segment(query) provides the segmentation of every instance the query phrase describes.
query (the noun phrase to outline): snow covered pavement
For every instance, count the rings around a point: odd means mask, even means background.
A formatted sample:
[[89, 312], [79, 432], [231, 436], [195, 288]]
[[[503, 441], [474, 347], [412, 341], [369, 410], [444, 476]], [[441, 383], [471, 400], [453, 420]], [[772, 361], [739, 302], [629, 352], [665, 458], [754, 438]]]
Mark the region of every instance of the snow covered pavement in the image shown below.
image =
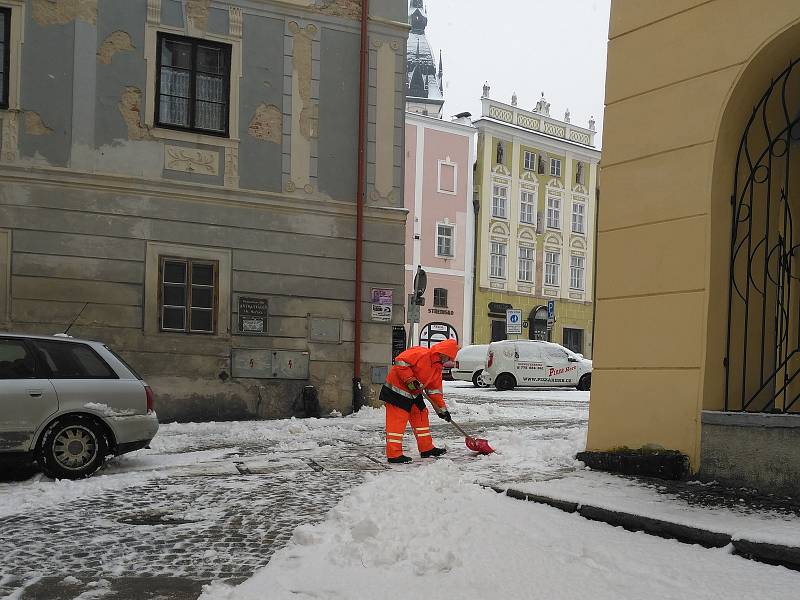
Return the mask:
[[383, 459], [383, 409], [366, 409], [350, 417], [313, 420], [163, 425], [151, 449], [115, 459], [93, 479], [77, 482], [54, 482], [38, 476], [20, 483], [0, 483], [0, 592], [18, 600], [75, 598], [142, 599], [160, 597], [210, 600], [303, 598], [352, 599], [398, 595], [446, 600], [479, 594], [487, 598], [608, 599], [645, 598], [796, 598], [800, 573], [747, 561], [724, 550], [709, 550], [624, 531], [546, 507], [512, 500], [474, 483], [519, 487], [533, 483], [571, 479], [583, 466], [572, 457], [585, 446], [589, 394], [570, 390], [495, 392], [453, 382], [445, 391], [454, 418], [471, 433], [488, 439], [498, 452], [489, 456], [473, 457], [453, 427], [432, 416], [433, 441], [449, 448], [445, 459], [419, 459], [409, 430], [405, 450], [416, 461], [389, 469]]
[[[298, 526], [321, 521], [346, 494], [372, 474], [387, 470], [383, 457], [383, 409], [366, 409], [351, 417], [314, 420], [163, 425], [151, 448], [111, 460], [94, 478], [75, 482], [54, 482], [38, 474], [27, 481], [0, 483], [0, 596], [11, 594], [16, 598], [72, 598], [84, 593], [106, 598], [145, 598], [160, 591], [169, 598], [197, 598], [202, 584], [216, 580], [240, 582], [268, 563], [274, 552], [286, 546]], [[452, 428], [433, 417], [434, 440], [449, 447], [448, 462], [457, 466], [467, 479], [499, 483], [519, 475], [552, 474], [572, 467], [571, 454], [582, 446], [587, 414], [587, 397], [577, 392], [543, 392], [533, 402], [529, 394], [513, 393], [499, 397], [496, 392], [475, 390], [455, 384], [448, 387], [454, 414], [472, 432], [485, 434], [504, 454], [474, 459]], [[408, 453], [417, 457], [410, 435], [406, 439]], [[419, 470], [421, 460], [402, 469]]]

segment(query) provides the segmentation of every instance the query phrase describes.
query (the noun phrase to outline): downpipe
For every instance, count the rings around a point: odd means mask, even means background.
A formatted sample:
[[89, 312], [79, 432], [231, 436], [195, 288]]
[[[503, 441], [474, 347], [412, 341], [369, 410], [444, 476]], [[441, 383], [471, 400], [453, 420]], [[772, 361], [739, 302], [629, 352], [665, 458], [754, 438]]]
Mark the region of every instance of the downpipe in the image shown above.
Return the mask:
[[364, 401], [361, 377], [362, 295], [364, 216], [366, 158], [365, 154], [367, 86], [368, 70], [368, 32], [369, 0], [362, 0], [362, 6], [360, 40], [359, 116], [358, 133], [358, 173], [356, 203], [356, 234], [355, 277], [354, 363], [353, 367], [352, 406], [353, 412], [357, 412], [363, 405]]

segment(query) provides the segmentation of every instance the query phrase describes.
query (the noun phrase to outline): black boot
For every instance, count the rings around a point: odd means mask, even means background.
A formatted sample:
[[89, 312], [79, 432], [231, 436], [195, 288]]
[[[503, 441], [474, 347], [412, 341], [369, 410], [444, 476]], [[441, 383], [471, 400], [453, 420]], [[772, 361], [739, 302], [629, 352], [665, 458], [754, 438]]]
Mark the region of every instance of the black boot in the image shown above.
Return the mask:
[[395, 464], [403, 464], [412, 462], [411, 458], [404, 455], [402, 455], [398, 457], [388, 458], [387, 461], [388, 463]]
[[420, 453], [421, 458], [438, 457], [446, 453], [446, 448], [440, 448], [434, 447], [433, 449]]

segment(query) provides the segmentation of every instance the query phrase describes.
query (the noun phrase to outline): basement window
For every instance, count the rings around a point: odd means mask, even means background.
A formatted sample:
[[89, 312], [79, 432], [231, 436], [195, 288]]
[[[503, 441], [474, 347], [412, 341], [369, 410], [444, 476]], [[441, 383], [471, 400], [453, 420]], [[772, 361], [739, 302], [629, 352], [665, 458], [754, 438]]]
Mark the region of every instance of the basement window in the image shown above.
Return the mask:
[[160, 326], [162, 331], [210, 334], [216, 333], [219, 292], [218, 263], [214, 262], [188, 259], [161, 257], [159, 279], [161, 283], [159, 296]]

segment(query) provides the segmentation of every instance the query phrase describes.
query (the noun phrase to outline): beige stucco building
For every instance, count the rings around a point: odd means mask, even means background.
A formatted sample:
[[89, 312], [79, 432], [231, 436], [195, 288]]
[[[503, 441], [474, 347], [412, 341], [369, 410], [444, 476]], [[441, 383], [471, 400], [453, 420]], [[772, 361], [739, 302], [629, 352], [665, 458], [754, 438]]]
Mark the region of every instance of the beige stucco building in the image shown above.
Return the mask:
[[741, 0], [646, 2], [614, 0], [611, 13], [601, 187], [598, 221], [595, 354], [588, 443], [588, 451], [666, 447], [686, 455], [692, 471], [709, 477], [768, 488], [797, 490], [800, 464], [798, 413], [798, 269], [794, 257], [798, 236], [798, 116], [800, 109], [800, 68], [793, 66], [800, 56], [800, 4], [791, 0], [774, 0], [757, 5]]

